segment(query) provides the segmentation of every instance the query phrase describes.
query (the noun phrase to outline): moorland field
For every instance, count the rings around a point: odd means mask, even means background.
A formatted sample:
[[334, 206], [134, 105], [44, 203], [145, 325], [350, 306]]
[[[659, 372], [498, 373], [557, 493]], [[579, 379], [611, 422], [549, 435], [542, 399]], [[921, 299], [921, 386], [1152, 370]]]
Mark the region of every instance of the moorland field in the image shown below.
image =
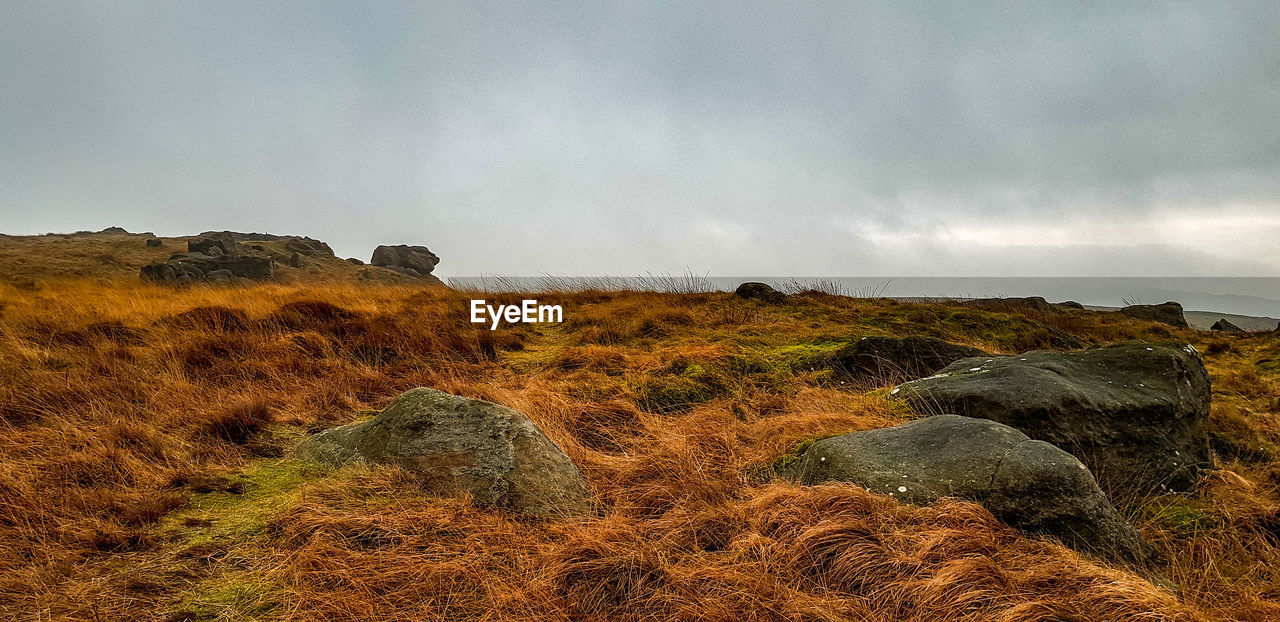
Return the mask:
[[[1215, 335], [1096, 311], [1049, 314], [847, 297], [812, 289], [771, 305], [722, 293], [621, 291], [465, 292], [402, 283], [295, 279], [283, 283], [174, 287], [141, 282], [134, 269], [114, 271], [106, 249], [97, 273], [28, 274], [5, 257], [13, 282], [0, 284], [0, 618], [16, 620], [847, 620], [1280, 620], [1280, 460], [1280, 334]], [[1158, 553], [1150, 569], [1112, 564], [1006, 527], [979, 505], [949, 498], [924, 507], [905, 505], [852, 484], [796, 485], [775, 475], [778, 460], [813, 438], [898, 424], [922, 415], [887, 397], [889, 382], [850, 384], [822, 363], [840, 346], [867, 335], [927, 335], [1004, 354], [1053, 347], [1064, 332], [1090, 345], [1132, 341], [1191, 343], [1202, 352], [1214, 385], [1209, 435], [1216, 463], [1192, 493], [1151, 497], [1122, 509]], [[308, 433], [367, 418], [401, 392], [421, 385], [522, 410], [579, 465], [590, 487], [595, 515], [578, 521], [535, 518], [426, 493], [402, 471], [386, 466], [323, 467], [291, 458], [291, 449]], [[564, 305], [564, 323], [505, 326], [494, 332], [466, 320], [469, 299], [513, 303], [527, 297]]]

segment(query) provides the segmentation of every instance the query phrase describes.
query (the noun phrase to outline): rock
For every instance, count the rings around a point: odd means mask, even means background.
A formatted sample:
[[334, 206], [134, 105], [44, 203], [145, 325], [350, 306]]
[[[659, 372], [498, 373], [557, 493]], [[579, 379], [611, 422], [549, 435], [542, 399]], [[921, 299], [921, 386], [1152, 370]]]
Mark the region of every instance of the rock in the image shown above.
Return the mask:
[[350, 264], [360, 266], [364, 265], [363, 261], [357, 258], [348, 258], [344, 260]]
[[843, 347], [837, 351], [832, 361], [835, 367], [856, 378], [896, 381], [919, 378], [930, 375], [956, 360], [969, 357], [987, 356], [986, 352], [972, 347], [949, 343], [938, 339], [922, 336], [910, 336], [901, 338], [874, 336], [862, 338]]
[[1083, 304], [1073, 301], [1066, 301], [1059, 303], [1049, 303], [1042, 297], [987, 298], [975, 299], [960, 302], [964, 306], [1002, 312], [1022, 310], [1029, 310], [1047, 314], [1062, 313], [1077, 310], [1084, 310]]
[[293, 237], [288, 240], [284, 247], [286, 251], [312, 257], [335, 257], [334, 253], [330, 247], [324, 242], [307, 237]]
[[289, 257], [287, 261], [287, 265], [294, 268], [301, 268], [305, 265], [302, 259], [302, 255], [298, 252], [294, 251]]
[[150, 238], [145, 241], [147, 247], [163, 247], [163, 241], [159, 239], [155, 238]]
[[959, 303], [963, 306], [985, 309], [995, 311], [1031, 310], [1043, 313], [1051, 313], [1056, 310], [1042, 297], [1026, 297], [1018, 298], [984, 298], [965, 301]]
[[1200, 469], [1210, 463], [1207, 430], [1210, 395], [1209, 378], [1199, 354], [1192, 346], [1122, 344], [1071, 352], [1034, 351], [1019, 355], [961, 359], [930, 377], [902, 384], [891, 392], [922, 412], [945, 412], [994, 420], [1071, 452], [1086, 464], [1113, 498], [1133, 498], [1167, 489], [1185, 492], [1196, 482]]
[[1179, 328], [1187, 328], [1188, 324], [1183, 313], [1183, 308], [1179, 303], [1170, 301], [1157, 305], [1130, 305], [1119, 310], [1122, 315], [1139, 319], [1158, 322]]
[[744, 282], [735, 289], [734, 295], [745, 299], [756, 300], [769, 303], [779, 303], [785, 301], [786, 296], [769, 285], [761, 282]]
[[239, 256], [240, 251], [238, 242], [228, 232], [204, 234], [188, 241], [188, 253], [198, 253], [208, 256], [217, 257], [221, 256], [232, 258]]
[[374, 266], [393, 268], [404, 270], [411, 270], [419, 276], [429, 275], [439, 262], [439, 258], [427, 248], [423, 246], [415, 246], [401, 245], [391, 246], [384, 245], [376, 247], [370, 262]]
[[1221, 318], [1210, 327], [1210, 331], [1218, 331], [1236, 333], [1242, 333], [1247, 332], [1235, 325], [1226, 319], [1225, 318]]
[[1149, 557], [1151, 549], [1133, 527], [1116, 511], [1087, 468], [1075, 457], [1047, 442], [1035, 440], [1010, 427], [996, 422], [953, 415], [936, 415], [888, 428], [852, 433], [816, 441], [807, 448], [786, 474], [808, 485], [832, 480], [852, 482], [907, 503], [926, 504], [947, 496], [978, 502], [1007, 524], [1029, 532], [1055, 536], [1071, 547], [1129, 563], [1141, 563]]
[[231, 270], [225, 269], [218, 269], [216, 270], [212, 270], [204, 274], [205, 280], [212, 282], [227, 282], [232, 280], [236, 276]]
[[160, 282], [183, 284], [212, 280], [228, 280], [227, 276], [261, 280], [274, 278], [275, 261], [252, 250], [243, 249], [229, 233], [223, 232], [203, 235], [188, 241], [188, 253], [175, 253], [165, 262], [154, 262], [141, 268], [140, 275], [144, 278]]
[[417, 476], [427, 489], [440, 494], [470, 493], [478, 505], [499, 507], [537, 515], [584, 516], [592, 510], [585, 479], [567, 455], [523, 413], [494, 403], [460, 397], [428, 388], [419, 388], [403, 393], [373, 419], [328, 430], [305, 439], [296, 449], [299, 457], [337, 465], [358, 460], [399, 465]]
[[111, 226], [101, 230], [96, 233], [103, 234], [112, 234], [127, 235], [131, 235], [129, 231], [121, 227], [115, 226]]

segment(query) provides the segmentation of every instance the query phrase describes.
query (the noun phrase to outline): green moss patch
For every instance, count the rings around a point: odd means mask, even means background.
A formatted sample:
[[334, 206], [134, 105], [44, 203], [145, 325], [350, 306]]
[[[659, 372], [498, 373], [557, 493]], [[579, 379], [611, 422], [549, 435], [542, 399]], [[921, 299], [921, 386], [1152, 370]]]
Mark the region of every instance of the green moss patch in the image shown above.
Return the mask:
[[1208, 503], [1185, 495], [1166, 495], [1152, 500], [1143, 507], [1142, 514], [1145, 519], [1159, 527], [1177, 532], [1184, 535], [1192, 535], [1213, 530], [1221, 527], [1221, 521]]
[[178, 605], [176, 619], [205, 620], [267, 620], [280, 603], [280, 593], [278, 587], [250, 572], [237, 572], [224, 574], [198, 582], [185, 592]]
[[298, 488], [307, 481], [322, 476], [327, 469], [318, 465], [293, 459], [265, 461], [252, 468], [234, 476], [235, 488], [244, 492], [211, 492], [194, 495], [185, 508], [169, 514], [160, 526], [164, 532], [181, 536], [191, 545], [204, 544], [216, 541], [238, 541], [259, 535], [269, 521], [298, 499]]

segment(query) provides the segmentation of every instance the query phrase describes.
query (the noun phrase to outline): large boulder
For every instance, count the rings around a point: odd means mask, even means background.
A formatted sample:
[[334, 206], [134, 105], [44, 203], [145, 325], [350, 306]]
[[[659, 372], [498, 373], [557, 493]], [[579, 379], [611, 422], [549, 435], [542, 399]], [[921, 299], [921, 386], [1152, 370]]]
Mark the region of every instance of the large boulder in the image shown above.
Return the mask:
[[734, 294], [738, 297], [751, 300], [757, 300], [770, 303], [779, 303], [785, 301], [786, 296], [769, 285], [761, 282], [744, 282], [736, 288]]
[[843, 347], [837, 351], [832, 360], [834, 367], [857, 379], [872, 379], [894, 382], [928, 376], [959, 359], [970, 357], [987, 356], [986, 352], [976, 348], [952, 343], [925, 336], [891, 337], [873, 336], [862, 338]]
[[1216, 331], [1236, 333], [1245, 333], [1244, 329], [1240, 328], [1224, 318], [1221, 318], [1210, 327], [1210, 331]]
[[426, 489], [439, 494], [469, 493], [478, 505], [499, 507], [536, 515], [583, 516], [591, 512], [591, 502], [584, 477], [568, 456], [523, 413], [497, 404], [462, 397], [427, 388], [419, 388], [403, 393], [373, 419], [328, 430], [305, 439], [295, 451], [300, 457], [332, 464], [362, 461], [399, 465], [418, 477]]
[[790, 468], [789, 475], [807, 485], [831, 480], [852, 482], [911, 504], [926, 504], [947, 496], [978, 502], [1007, 524], [1029, 532], [1055, 536], [1069, 546], [1127, 562], [1140, 563], [1150, 555], [1150, 547], [1112, 505], [1087, 468], [1075, 457], [1047, 442], [1030, 439], [1027, 435], [1000, 423], [953, 415], [936, 415], [889, 428], [852, 433], [813, 442]]
[[922, 412], [945, 412], [993, 420], [1010, 426], [1036, 439], [1048, 441], [1082, 459], [1112, 496], [1132, 499], [1163, 490], [1187, 491], [1196, 481], [1201, 468], [1210, 463], [1207, 430], [1210, 396], [1209, 378], [1199, 354], [1192, 346], [1120, 344], [1072, 352], [1033, 351], [1019, 355], [961, 359], [930, 377], [902, 384], [891, 392]]
[[426, 247], [422, 246], [397, 245], [393, 246], [383, 245], [376, 248], [371, 258], [371, 265], [381, 267], [390, 268], [407, 275], [425, 277], [431, 273], [439, 262], [439, 258]]
[[1179, 328], [1185, 328], [1189, 326], [1185, 318], [1182, 307], [1179, 303], [1171, 301], [1156, 305], [1131, 305], [1120, 309], [1120, 313], [1129, 317], [1162, 323]]
[[213, 257], [226, 257], [233, 258], [240, 255], [240, 246], [236, 239], [228, 232], [205, 233], [188, 241], [188, 252]]

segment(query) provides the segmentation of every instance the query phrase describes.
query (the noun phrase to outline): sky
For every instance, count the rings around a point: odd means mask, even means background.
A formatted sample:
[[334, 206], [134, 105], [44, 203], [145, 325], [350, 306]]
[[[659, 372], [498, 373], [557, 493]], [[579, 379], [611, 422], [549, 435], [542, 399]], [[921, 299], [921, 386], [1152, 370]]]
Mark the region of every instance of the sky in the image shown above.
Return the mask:
[[170, 236], [222, 229], [306, 235], [325, 240], [341, 255], [367, 259], [377, 244], [424, 244], [441, 257], [438, 275], [657, 274], [867, 276], [1280, 276], [1280, 4], [1270, 3], [622, 2], [29, 2], [8, 0], [0, 20], [0, 233], [24, 234], [122, 227]]

